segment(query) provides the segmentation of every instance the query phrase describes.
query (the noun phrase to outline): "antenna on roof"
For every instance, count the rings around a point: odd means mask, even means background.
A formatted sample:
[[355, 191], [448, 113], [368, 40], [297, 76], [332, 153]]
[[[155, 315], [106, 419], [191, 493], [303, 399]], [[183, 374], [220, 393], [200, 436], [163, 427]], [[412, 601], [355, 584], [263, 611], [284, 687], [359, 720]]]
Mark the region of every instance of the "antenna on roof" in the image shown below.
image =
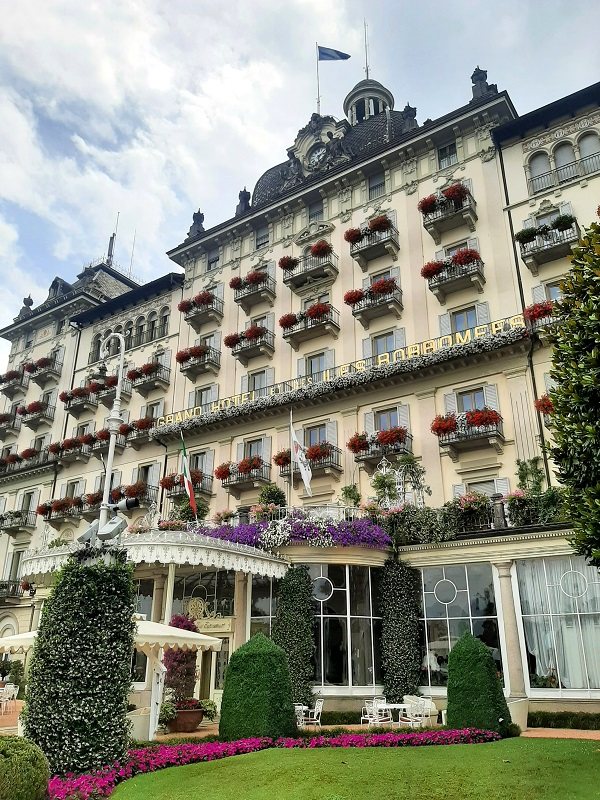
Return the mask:
[[109, 240], [109, 244], [107, 258], [107, 265], [112, 267], [113, 261], [114, 247], [116, 239], [117, 232], [120, 212], [117, 212], [117, 216], [116, 220], [115, 229]]
[[364, 20], [364, 34], [365, 56], [365, 69], [366, 79], [369, 80], [369, 71], [368, 48], [368, 27], [365, 18]]
[[136, 229], [134, 229], [134, 234], [132, 246], [131, 257], [130, 261], [129, 270], [127, 274], [127, 277], [131, 278], [132, 276], [132, 271], [134, 256], [136, 237]]

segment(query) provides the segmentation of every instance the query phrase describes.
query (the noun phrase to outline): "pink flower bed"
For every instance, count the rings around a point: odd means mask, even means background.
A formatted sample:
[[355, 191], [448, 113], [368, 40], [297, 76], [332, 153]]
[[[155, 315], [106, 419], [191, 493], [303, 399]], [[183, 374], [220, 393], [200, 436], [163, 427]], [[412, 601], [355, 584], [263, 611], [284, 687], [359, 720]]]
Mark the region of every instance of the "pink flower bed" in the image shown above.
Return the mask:
[[155, 747], [129, 750], [126, 764], [116, 764], [91, 773], [78, 776], [52, 777], [48, 788], [50, 800], [88, 800], [110, 796], [117, 784], [138, 774], [145, 774], [169, 767], [214, 760], [276, 747], [285, 748], [317, 748], [396, 747], [487, 743], [497, 741], [501, 738], [498, 733], [474, 729], [458, 730], [429, 730], [415, 733], [349, 734], [327, 737], [322, 735], [311, 738], [282, 738], [275, 740], [268, 738], [252, 738], [229, 742], [202, 742], [177, 745], [159, 745]]

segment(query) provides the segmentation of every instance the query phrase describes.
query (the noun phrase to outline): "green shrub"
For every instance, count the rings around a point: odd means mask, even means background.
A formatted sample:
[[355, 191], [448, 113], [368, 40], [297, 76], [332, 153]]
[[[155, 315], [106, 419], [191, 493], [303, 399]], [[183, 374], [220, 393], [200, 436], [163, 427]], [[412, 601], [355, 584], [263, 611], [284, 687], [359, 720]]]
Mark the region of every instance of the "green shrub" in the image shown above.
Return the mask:
[[4, 737], [0, 736], [0, 799], [5, 800], [44, 800], [47, 795], [47, 786], [50, 775], [47, 761], [41, 749], [34, 744], [20, 737], [8, 736]]
[[7, 682], [14, 684], [20, 688], [24, 685], [24, 665], [22, 661], [16, 659], [11, 662], [11, 665]]
[[274, 504], [278, 506], [286, 506], [286, 495], [275, 483], [268, 483], [261, 488], [258, 500], [259, 504], [264, 505]]
[[312, 684], [313, 666], [312, 661], [315, 649], [314, 638], [314, 601], [312, 595], [312, 584], [307, 568], [303, 566], [291, 566], [279, 585], [276, 616], [273, 626], [272, 641], [285, 651], [289, 671], [293, 702], [309, 705], [312, 699]]
[[600, 730], [600, 713], [596, 713], [569, 711], [560, 712], [538, 711], [530, 711], [528, 715], [528, 727], [556, 728], [575, 729], [584, 730]]
[[332, 725], [339, 726], [360, 724], [360, 719], [361, 715], [359, 711], [323, 711], [321, 715], [321, 721], [323, 725]]
[[9, 673], [11, 669], [12, 662], [8, 660], [4, 659], [5, 660], [0, 660], [0, 679], [4, 679]]
[[495, 731], [506, 737], [510, 732], [511, 719], [493, 658], [486, 645], [467, 631], [451, 650], [448, 659], [447, 722], [449, 727], [457, 729], [471, 727]]
[[295, 735], [296, 727], [289, 672], [285, 652], [261, 633], [257, 633], [249, 641], [233, 652], [226, 671], [222, 700], [219, 733], [221, 739], [232, 740], [258, 736], [277, 737]]
[[421, 658], [419, 640], [419, 622], [421, 587], [421, 580], [419, 572], [400, 561], [388, 559], [383, 568], [380, 590], [380, 605], [382, 612], [382, 625], [381, 646], [384, 687], [384, 693], [390, 702], [401, 702], [405, 694], [416, 694], [419, 686]]
[[359, 491], [356, 482], [352, 484], [343, 486], [340, 493], [342, 497], [346, 504], [350, 506], [357, 507], [360, 503], [361, 499], [361, 495]]

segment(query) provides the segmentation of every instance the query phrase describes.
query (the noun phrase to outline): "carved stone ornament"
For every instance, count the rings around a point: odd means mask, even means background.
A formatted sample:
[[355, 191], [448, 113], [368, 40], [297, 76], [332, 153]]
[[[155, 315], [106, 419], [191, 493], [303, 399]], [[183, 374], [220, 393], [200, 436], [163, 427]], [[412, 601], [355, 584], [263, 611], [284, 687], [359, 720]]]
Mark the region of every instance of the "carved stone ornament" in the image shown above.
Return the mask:
[[522, 143], [523, 152], [528, 152], [539, 148], [557, 140], [570, 136], [584, 130], [600, 124], [600, 113], [589, 114], [582, 118], [566, 124], [562, 124], [541, 134], [536, 135], [533, 139]]
[[496, 155], [496, 149], [493, 145], [489, 147], [481, 150], [479, 154], [480, 159], [484, 162], [490, 161], [494, 159]]
[[404, 175], [409, 175], [416, 172], [417, 166], [417, 161], [416, 157], [412, 157], [407, 159], [401, 163], [401, 167]]
[[285, 229], [291, 228], [293, 225], [294, 215], [290, 213], [287, 213], [282, 219], [282, 228]]
[[318, 240], [331, 233], [334, 229], [334, 225], [321, 221], [310, 223], [299, 232], [293, 241], [300, 247], [301, 247]]
[[417, 191], [418, 185], [418, 180], [417, 182], [416, 180], [409, 183], [405, 184], [404, 188], [403, 186], [405, 193], [409, 195], [413, 194]]

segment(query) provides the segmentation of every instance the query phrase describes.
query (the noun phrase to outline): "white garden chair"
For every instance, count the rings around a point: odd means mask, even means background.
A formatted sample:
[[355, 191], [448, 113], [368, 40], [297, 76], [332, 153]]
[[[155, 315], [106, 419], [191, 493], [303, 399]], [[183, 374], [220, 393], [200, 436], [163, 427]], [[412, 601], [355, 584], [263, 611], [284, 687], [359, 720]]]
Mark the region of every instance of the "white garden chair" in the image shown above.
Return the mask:
[[304, 726], [308, 725], [321, 728], [321, 720], [320, 720], [324, 702], [322, 698], [316, 700], [314, 709], [307, 711], [303, 718]]
[[375, 698], [373, 702], [374, 704], [374, 725], [380, 725], [391, 724], [393, 721], [391, 710], [383, 708], [386, 702], [386, 698]]
[[398, 727], [403, 727], [418, 728], [422, 727], [426, 717], [428, 720], [428, 710], [426, 710], [426, 705], [423, 698], [416, 698], [417, 702], [412, 702], [406, 712], [400, 714], [398, 722]]
[[365, 723], [369, 725], [376, 724], [374, 720], [374, 699], [365, 699], [363, 707], [361, 711], [361, 719], [360, 723], [362, 727]]
[[304, 708], [302, 704], [294, 704], [294, 712], [296, 717], [297, 727], [300, 729], [304, 729], [305, 725], [304, 716]]
[[432, 720], [437, 723], [438, 711], [437, 707], [431, 698], [408, 695], [403, 696], [403, 703], [415, 705], [416, 704], [424, 704], [424, 724], [428, 726], [432, 724]]
[[5, 687], [0, 689], [0, 715], [6, 713], [8, 706], [10, 702], [10, 694]]
[[7, 709], [13, 710], [16, 706], [16, 701], [18, 694], [19, 689], [18, 685], [6, 683], [4, 689], [5, 695], [8, 701]]

